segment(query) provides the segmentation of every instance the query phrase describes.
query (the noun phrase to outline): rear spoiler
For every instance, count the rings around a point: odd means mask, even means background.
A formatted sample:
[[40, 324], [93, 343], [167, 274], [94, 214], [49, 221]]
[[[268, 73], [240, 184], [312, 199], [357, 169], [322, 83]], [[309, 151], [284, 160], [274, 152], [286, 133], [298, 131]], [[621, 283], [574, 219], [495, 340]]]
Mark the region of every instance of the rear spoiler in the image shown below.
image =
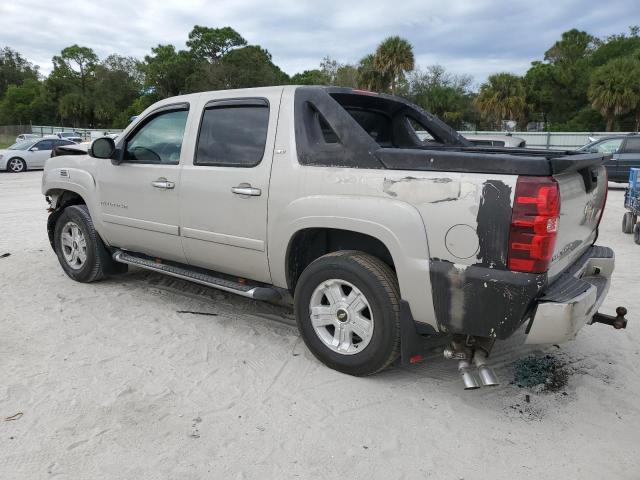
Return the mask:
[[556, 157], [549, 158], [551, 169], [553, 175], [563, 173], [588, 171], [592, 167], [597, 167], [601, 165], [612, 158], [613, 156], [594, 153], [571, 153]]

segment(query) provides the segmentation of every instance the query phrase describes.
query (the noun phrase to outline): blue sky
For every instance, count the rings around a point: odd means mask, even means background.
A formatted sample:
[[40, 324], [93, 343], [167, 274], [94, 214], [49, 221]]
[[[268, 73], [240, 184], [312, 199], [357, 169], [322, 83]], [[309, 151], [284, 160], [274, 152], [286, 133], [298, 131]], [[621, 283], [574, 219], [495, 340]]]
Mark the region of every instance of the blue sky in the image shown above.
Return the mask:
[[100, 2], [82, 0], [47, 2], [32, 0], [3, 0], [0, 4], [0, 46], [8, 45], [18, 50], [47, 74], [51, 68], [51, 57], [66, 46], [76, 43], [93, 48], [101, 57], [114, 53], [143, 57], [157, 43], [171, 43], [183, 49], [189, 31], [194, 24], [210, 26], [232, 26], [252, 44], [259, 44], [272, 53], [274, 62], [289, 74], [316, 67], [326, 54], [342, 62], [354, 62], [375, 49], [380, 40], [389, 35], [402, 35], [413, 44], [418, 66], [438, 64], [455, 73], [472, 75], [477, 83], [496, 71], [525, 72], [532, 60], [542, 59], [544, 53], [560, 36], [562, 32], [575, 27], [600, 37], [627, 31], [629, 25], [640, 24], [639, 0], [550, 0], [501, 2], [486, 0], [436, 2], [431, 0], [369, 1], [235, 0], [206, 1], [200, 0], [104, 0]]

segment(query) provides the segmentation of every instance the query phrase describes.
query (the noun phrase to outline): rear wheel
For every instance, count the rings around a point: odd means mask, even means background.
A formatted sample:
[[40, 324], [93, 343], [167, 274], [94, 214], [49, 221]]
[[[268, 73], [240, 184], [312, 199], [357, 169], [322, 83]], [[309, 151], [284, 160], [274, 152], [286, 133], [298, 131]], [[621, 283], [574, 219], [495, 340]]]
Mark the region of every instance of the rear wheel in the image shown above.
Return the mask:
[[622, 223], [622, 232], [628, 234], [633, 233], [635, 221], [634, 220], [634, 215], [630, 212], [625, 212], [623, 216]]
[[636, 223], [634, 229], [633, 234], [634, 232], [634, 240], [636, 244], [640, 245], [640, 223]]
[[295, 291], [295, 309], [298, 326], [306, 345], [317, 358], [331, 368], [348, 374], [360, 376], [374, 374], [390, 365], [399, 356], [400, 336], [399, 315], [400, 296], [397, 279], [390, 267], [376, 257], [358, 251], [340, 251], [323, 256], [311, 263], [300, 276]]
[[15, 173], [19, 173], [23, 172], [27, 170], [26, 162], [23, 159], [19, 158], [12, 158], [8, 160], [7, 166], [7, 170], [10, 172]]

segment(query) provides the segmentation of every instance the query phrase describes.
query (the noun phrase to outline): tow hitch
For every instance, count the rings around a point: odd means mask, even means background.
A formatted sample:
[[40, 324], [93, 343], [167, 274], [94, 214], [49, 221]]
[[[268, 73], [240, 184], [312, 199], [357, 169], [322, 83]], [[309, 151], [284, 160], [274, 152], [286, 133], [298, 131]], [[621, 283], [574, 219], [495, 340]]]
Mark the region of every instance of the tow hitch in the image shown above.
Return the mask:
[[600, 323], [612, 326], [616, 329], [626, 329], [627, 323], [627, 319], [624, 317], [627, 313], [627, 309], [624, 307], [617, 307], [616, 312], [617, 316], [609, 315], [597, 312], [592, 319], [592, 324], [596, 323]]

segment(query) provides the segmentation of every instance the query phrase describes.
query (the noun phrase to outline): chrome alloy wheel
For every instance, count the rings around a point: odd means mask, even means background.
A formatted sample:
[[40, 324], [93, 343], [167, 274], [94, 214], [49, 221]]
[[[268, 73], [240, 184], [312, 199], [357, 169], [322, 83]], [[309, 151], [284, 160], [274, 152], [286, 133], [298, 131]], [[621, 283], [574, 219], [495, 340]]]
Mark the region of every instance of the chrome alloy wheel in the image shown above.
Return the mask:
[[323, 343], [333, 351], [345, 355], [351, 355], [360, 352], [366, 348], [373, 336], [374, 320], [369, 303], [363, 293], [351, 283], [340, 279], [330, 279], [322, 282], [314, 291], [311, 297], [309, 309], [311, 322], [315, 332]]
[[83, 266], [87, 258], [87, 247], [86, 240], [83, 233], [76, 223], [72, 222], [67, 222], [64, 226], [61, 232], [61, 242], [63, 255], [68, 265], [73, 269], [78, 270]]
[[23, 161], [20, 159], [16, 158], [9, 160], [9, 165], [8, 165], [10, 170], [15, 173], [19, 173], [23, 171], [25, 169], [25, 165]]

